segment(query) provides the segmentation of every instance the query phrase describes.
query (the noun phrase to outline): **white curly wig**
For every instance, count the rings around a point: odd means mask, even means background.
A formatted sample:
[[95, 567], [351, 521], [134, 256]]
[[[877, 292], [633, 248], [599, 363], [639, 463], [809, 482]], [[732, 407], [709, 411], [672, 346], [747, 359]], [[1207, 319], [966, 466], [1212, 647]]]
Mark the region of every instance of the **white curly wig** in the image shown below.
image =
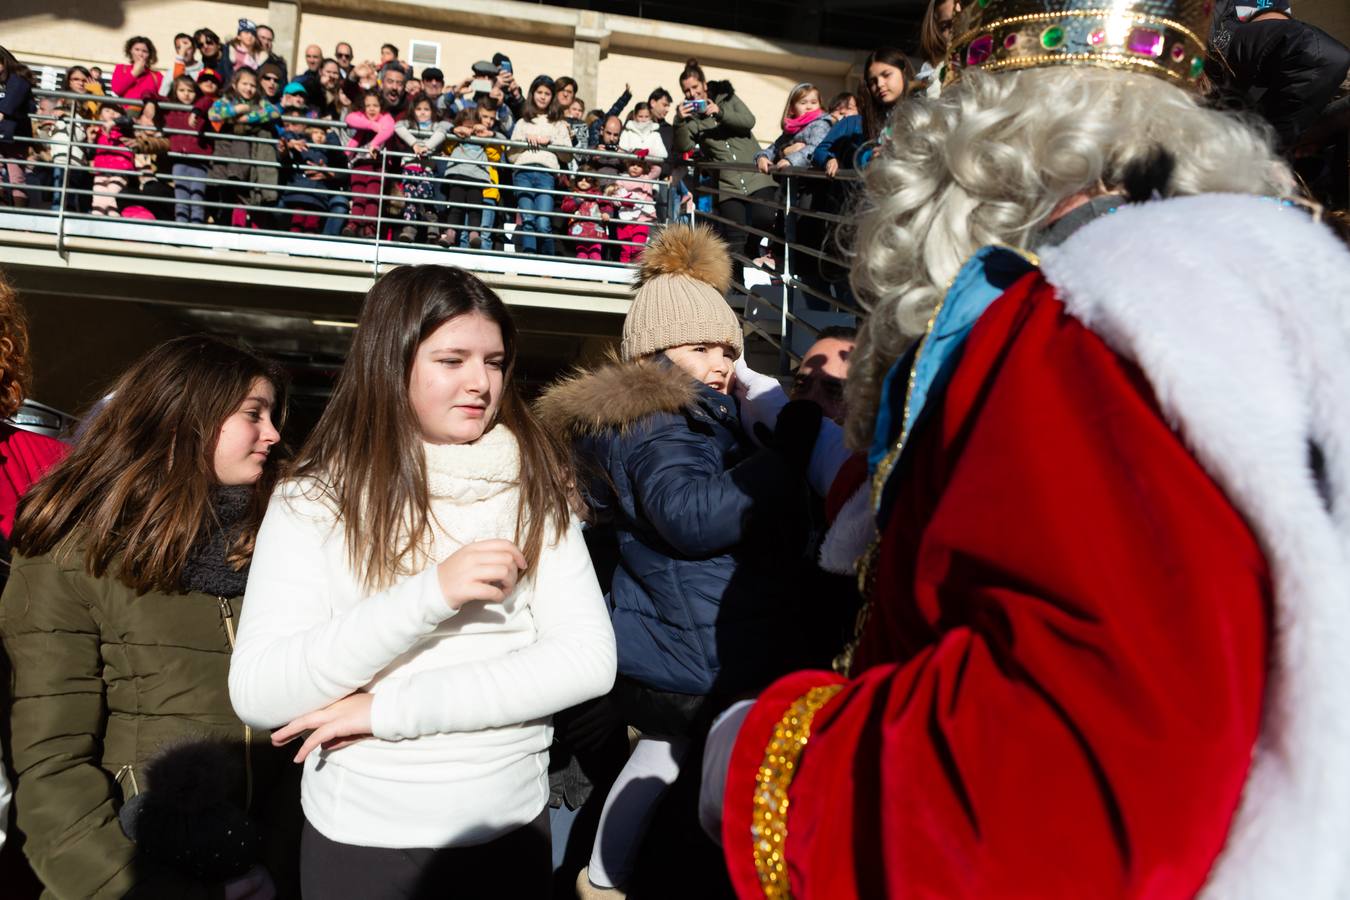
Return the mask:
[[850, 244], [852, 286], [868, 314], [852, 358], [849, 383], [849, 444], [861, 450], [870, 444], [881, 382], [888, 368], [924, 331], [937, 303], [963, 263], [979, 248], [996, 242], [1022, 247], [1062, 201], [1080, 192], [1121, 187], [1125, 174], [1163, 151], [1175, 161], [1166, 193], [1176, 195], [1222, 192], [1288, 196], [1296, 191], [1291, 173], [1273, 152], [1266, 128], [1243, 118], [1202, 107], [1197, 97], [1152, 76], [1088, 67], [1032, 69], [996, 75], [971, 70], [938, 98], [919, 97], [897, 104], [891, 119], [891, 139], [880, 147], [863, 173], [864, 187]]

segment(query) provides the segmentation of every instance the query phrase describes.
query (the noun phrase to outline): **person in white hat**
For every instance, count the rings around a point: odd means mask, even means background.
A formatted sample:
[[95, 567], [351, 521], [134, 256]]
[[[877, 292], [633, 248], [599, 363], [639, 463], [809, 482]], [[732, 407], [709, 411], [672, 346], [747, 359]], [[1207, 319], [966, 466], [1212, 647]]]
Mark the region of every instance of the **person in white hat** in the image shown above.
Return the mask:
[[637, 850], [657, 803], [678, 774], [686, 752], [727, 698], [758, 688], [786, 669], [812, 661], [810, 630], [785, 612], [802, 608], [806, 498], [805, 471], [821, 420], [819, 408], [807, 402], [787, 405], [765, 450], [755, 447], [741, 429], [732, 390], [734, 361], [743, 351], [742, 325], [724, 298], [732, 265], [724, 242], [706, 227], [669, 226], [643, 249], [636, 295], [624, 323], [620, 357], [554, 385], [540, 399], [539, 410], [549, 428], [570, 438], [591, 525], [597, 533], [592, 545], [602, 583], [607, 583], [618, 652], [619, 677], [612, 697], [622, 720], [643, 735], [605, 802], [589, 866], [577, 880], [581, 897], [620, 897], [633, 878]]

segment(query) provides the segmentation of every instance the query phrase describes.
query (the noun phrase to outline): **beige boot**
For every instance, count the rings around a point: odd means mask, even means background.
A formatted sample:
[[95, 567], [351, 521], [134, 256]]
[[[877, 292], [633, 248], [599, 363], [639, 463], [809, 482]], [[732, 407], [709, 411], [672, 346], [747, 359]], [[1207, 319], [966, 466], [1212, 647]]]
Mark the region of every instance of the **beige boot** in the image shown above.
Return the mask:
[[579, 872], [576, 884], [576, 893], [579, 900], [625, 900], [627, 893], [617, 888], [600, 887], [591, 883], [588, 876], [589, 867], [585, 867]]

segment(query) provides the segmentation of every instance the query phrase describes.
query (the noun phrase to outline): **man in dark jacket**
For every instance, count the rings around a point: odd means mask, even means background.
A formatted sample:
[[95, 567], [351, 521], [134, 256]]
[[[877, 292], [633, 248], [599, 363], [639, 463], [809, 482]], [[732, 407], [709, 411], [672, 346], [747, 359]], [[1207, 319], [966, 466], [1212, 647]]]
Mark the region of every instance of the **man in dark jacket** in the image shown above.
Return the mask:
[[1316, 27], [1293, 18], [1289, 0], [1221, 0], [1215, 14], [1211, 44], [1226, 65], [1211, 66], [1210, 75], [1227, 93], [1244, 98], [1257, 88], [1264, 91], [1255, 104], [1264, 118], [1274, 127], [1284, 148], [1289, 148], [1304, 131], [1314, 124], [1343, 82], [1350, 67], [1350, 49]]

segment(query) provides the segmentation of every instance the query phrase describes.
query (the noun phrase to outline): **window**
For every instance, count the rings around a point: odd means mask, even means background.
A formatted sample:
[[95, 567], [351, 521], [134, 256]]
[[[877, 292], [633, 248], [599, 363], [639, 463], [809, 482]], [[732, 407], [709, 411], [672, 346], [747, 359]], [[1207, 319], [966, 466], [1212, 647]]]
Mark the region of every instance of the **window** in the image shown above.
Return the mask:
[[410, 47], [409, 63], [419, 71], [426, 67], [440, 67], [441, 47], [439, 43], [426, 41], [412, 40]]

